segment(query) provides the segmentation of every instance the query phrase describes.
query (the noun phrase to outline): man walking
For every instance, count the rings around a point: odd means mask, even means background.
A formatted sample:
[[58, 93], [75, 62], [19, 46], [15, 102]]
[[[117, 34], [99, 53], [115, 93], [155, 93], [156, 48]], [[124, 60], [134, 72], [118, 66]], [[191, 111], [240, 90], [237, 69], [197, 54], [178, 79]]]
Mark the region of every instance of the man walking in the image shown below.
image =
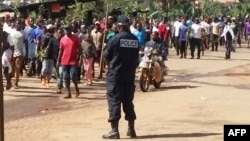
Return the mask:
[[20, 72], [23, 60], [23, 59], [25, 56], [25, 52], [28, 52], [24, 49], [28, 48], [28, 38], [22, 29], [21, 24], [22, 24], [21, 20], [17, 20], [15, 24], [15, 29], [11, 32], [10, 37], [12, 38], [14, 46], [13, 58], [13, 62], [12, 66], [13, 70], [12, 75], [14, 78], [14, 88], [18, 88], [18, 84], [19, 80]]
[[107, 133], [108, 134], [103, 135], [103, 139], [119, 139], [120, 137], [118, 127], [119, 121], [121, 117], [121, 104], [123, 105], [123, 109], [125, 113], [125, 118], [128, 122], [129, 127], [128, 130], [127, 135], [133, 138], [137, 136], [134, 127], [134, 120], [136, 119], [136, 115], [134, 109], [133, 101], [135, 89], [135, 85], [134, 85], [136, 69], [139, 63], [139, 43], [137, 39], [129, 30], [129, 19], [124, 16], [119, 16], [117, 22], [119, 33], [109, 40], [106, 51], [105, 49], [104, 57], [108, 65], [107, 82], [107, 95], [109, 111], [109, 117], [108, 122], [110, 122], [112, 128], [111, 132]]
[[192, 39], [191, 43], [192, 41], [191, 46], [191, 59], [194, 59], [194, 54], [196, 46], [197, 48], [197, 59], [200, 59], [201, 49], [201, 32], [202, 28], [200, 24], [200, 22], [198, 18], [197, 19], [196, 17], [195, 22], [196, 23], [192, 24], [191, 29], [192, 36], [191, 41]]
[[224, 37], [226, 45], [226, 50], [225, 59], [230, 59], [231, 57], [231, 53], [233, 41], [235, 37], [233, 30], [230, 25], [230, 22], [232, 21], [228, 20], [227, 21], [226, 23], [222, 34], [221, 37]]
[[77, 73], [78, 57], [80, 53], [80, 51], [79, 51], [81, 46], [80, 39], [76, 36], [72, 34], [72, 27], [71, 25], [67, 25], [69, 26], [65, 27], [65, 34], [66, 34], [60, 41], [60, 46], [59, 53], [57, 61], [57, 66], [58, 68], [60, 64], [62, 67], [64, 83], [68, 93], [66, 97], [63, 98], [67, 99], [71, 98], [70, 81], [71, 79], [74, 84], [76, 92], [76, 97], [78, 97], [80, 95], [78, 86], [77, 81]]

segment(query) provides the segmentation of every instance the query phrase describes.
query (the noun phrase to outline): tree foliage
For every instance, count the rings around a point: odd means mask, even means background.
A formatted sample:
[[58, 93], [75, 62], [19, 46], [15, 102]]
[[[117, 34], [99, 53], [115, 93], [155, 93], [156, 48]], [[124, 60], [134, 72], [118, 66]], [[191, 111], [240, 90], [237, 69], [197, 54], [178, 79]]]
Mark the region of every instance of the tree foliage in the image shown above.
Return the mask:
[[217, 16], [221, 15], [222, 12], [225, 6], [223, 6], [225, 5], [221, 3], [216, 1], [215, 2], [211, 1], [204, 0], [203, 2], [202, 11], [202, 16]]
[[[176, 16], [185, 15], [190, 15], [194, 14], [195, 8], [194, 4], [194, 0], [132, 0], [104, 0], [103, 11], [96, 12], [93, 14], [97, 17], [101, 17], [105, 16], [106, 8], [107, 3], [109, 6], [108, 13], [114, 8], [120, 8], [124, 15], [131, 16], [131, 13], [135, 10], [143, 10], [148, 9], [149, 11], [146, 16], [163, 17], [167, 16], [171, 19]], [[201, 16], [219, 16], [223, 14], [235, 16], [241, 14], [246, 14], [248, 11], [250, 14], [250, 0], [239, 0], [241, 3], [233, 4], [229, 7], [227, 7], [223, 4], [216, 1], [210, 0], [202, 0], [202, 6], [200, 7], [201, 11]], [[95, 10], [96, 6], [95, 2], [82, 3], [75, 0], [76, 4], [68, 7], [72, 9], [72, 14], [66, 17], [67, 20], [78, 19], [85, 19], [89, 10]], [[142, 15], [145, 16], [145, 14]]]
[[228, 11], [228, 14], [232, 16], [243, 15], [248, 14], [246, 13], [250, 13], [250, 1], [244, 1], [242, 0], [241, 3], [239, 3], [232, 5]]

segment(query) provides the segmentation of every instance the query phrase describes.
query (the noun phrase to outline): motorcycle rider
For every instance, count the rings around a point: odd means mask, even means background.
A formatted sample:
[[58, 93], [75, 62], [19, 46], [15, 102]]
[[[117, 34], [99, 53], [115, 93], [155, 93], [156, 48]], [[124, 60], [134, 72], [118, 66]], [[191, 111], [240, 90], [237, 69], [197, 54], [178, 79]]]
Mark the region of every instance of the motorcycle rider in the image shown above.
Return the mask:
[[[151, 36], [151, 40], [146, 43], [145, 47], [152, 47], [152, 50], [154, 50], [158, 51], [159, 55], [161, 59], [159, 59], [159, 63], [162, 68], [164, 72], [163, 72], [165, 75], [166, 71], [166, 67], [165, 62], [167, 59], [168, 52], [168, 48], [166, 44], [163, 40], [160, 39], [159, 34], [157, 31], [153, 31], [155, 32], [152, 32]], [[141, 48], [140, 52], [139, 53], [140, 55], [144, 54], [144, 48]]]

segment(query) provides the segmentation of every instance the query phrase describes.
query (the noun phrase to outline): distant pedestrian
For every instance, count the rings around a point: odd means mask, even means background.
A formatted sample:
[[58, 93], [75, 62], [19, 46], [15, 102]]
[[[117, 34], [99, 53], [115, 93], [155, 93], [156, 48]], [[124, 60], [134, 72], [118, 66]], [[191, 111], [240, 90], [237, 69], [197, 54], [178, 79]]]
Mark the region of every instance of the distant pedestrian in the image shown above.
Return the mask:
[[14, 88], [18, 88], [19, 79], [20, 75], [20, 72], [22, 65], [23, 60], [25, 56], [26, 50], [27, 47], [28, 49], [28, 39], [27, 34], [25, 34], [21, 27], [22, 23], [21, 20], [17, 20], [15, 23], [15, 28], [10, 34], [10, 38], [11, 36], [14, 46], [13, 58], [12, 69], [13, 67], [12, 75], [14, 78], [13, 82], [14, 84]]
[[246, 21], [245, 26], [245, 30], [247, 41], [247, 47], [250, 47], [250, 18], [247, 18]]
[[87, 80], [86, 86], [87, 85], [92, 85], [93, 83], [93, 78], [92, 74], [93, 70], [92, 68], [94, 57], [98, 56], [97, 55], [94, 43], [93, 44], [93, 40], [90, 34], [86, 34], [84, 40], [82, 42], [82, 55], [84, 68], [86, 73], [85, 72]]
[[197, 59], [200, 59], [201, 49], [201, 42], [202, 28], [200, 24], [200, 22], [198, 18], [196, 18], [195, 21], [196, 22], [192, 24], [191, 29], [191, 44], [190, 42], [191, 48], [191, 59], [194, 59], [194, 53], [197, 46]]
[[49, 87], [50, 79], [51, 79], [53, 71], [54, 65], [54, 54], [56, 54], [55, 49], [53, 48], [58, 48], [58, 44], [54, 44], [56, 43], [53, 41], [58, 40], [52, 35], [54, 34], [54, 30], [53, 25], [48, 25], [47, 28], [47, 32], [48, 44], [47, 42], [45, 46], [42, 46], [44, 51], [44, 55], [42, 61], [42, 70], [41, 72], [43, 83], [48, 89]]
[[233, 41], [235, 37], [232, 27], [230, 26], [230, 22], [229, 19], [226, 23], [222, 34], [221, 37], [224, 37], [226, 46], [226, 50], [225, 59], [230, 59], [231, 57], [231, 53], [233, 42]]
[[179, 34], [178, 38], [179, 36], [180, 50], [180, 56], [181, 54], [180, 58], [184, 58], [182, 57], [186, 58], [187, 54], [187, 36], [188, 28], [184, 19], [182, 19], [182, 24], [179, 28]]
[[[11, 45], [12, 41], [10, 44], [8, 40], [9, 34], [7, 32], [3, 31], [2, 46], [3, 50], [2, 59], [2, 63], [1, 61], [2, 65], [3, 73], [6, 80], [6, 90], [9, 90], [11, 87], [12, 86], [11, 81], [11, 77], [12, 67], [11, 63], [12, 57], [12, 53], [11, 49], [12, 43]], [[1, 31], [3, 26], [1, 22]]]

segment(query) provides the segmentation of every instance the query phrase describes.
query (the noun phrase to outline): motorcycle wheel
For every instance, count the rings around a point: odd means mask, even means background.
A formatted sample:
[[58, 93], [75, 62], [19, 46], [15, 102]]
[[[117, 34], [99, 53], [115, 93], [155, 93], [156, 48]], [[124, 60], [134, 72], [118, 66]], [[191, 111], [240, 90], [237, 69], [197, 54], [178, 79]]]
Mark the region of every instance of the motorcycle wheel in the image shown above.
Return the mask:
[[153, 81], [153, 84], [156, 89], [159, 89], [161, 85], [162, 82], [158, 82], [158, 83], [155, 81]]
[[149, 74], [148, 69], [144, 68], [145, 69], [142, 69], [140, 76], [140, 80], [139, 78], [140, 84], [140, 88], [142, 91], [143, 92], [147, 92], [149, 88], [149, 80], [150, 82], [149, 78]]

